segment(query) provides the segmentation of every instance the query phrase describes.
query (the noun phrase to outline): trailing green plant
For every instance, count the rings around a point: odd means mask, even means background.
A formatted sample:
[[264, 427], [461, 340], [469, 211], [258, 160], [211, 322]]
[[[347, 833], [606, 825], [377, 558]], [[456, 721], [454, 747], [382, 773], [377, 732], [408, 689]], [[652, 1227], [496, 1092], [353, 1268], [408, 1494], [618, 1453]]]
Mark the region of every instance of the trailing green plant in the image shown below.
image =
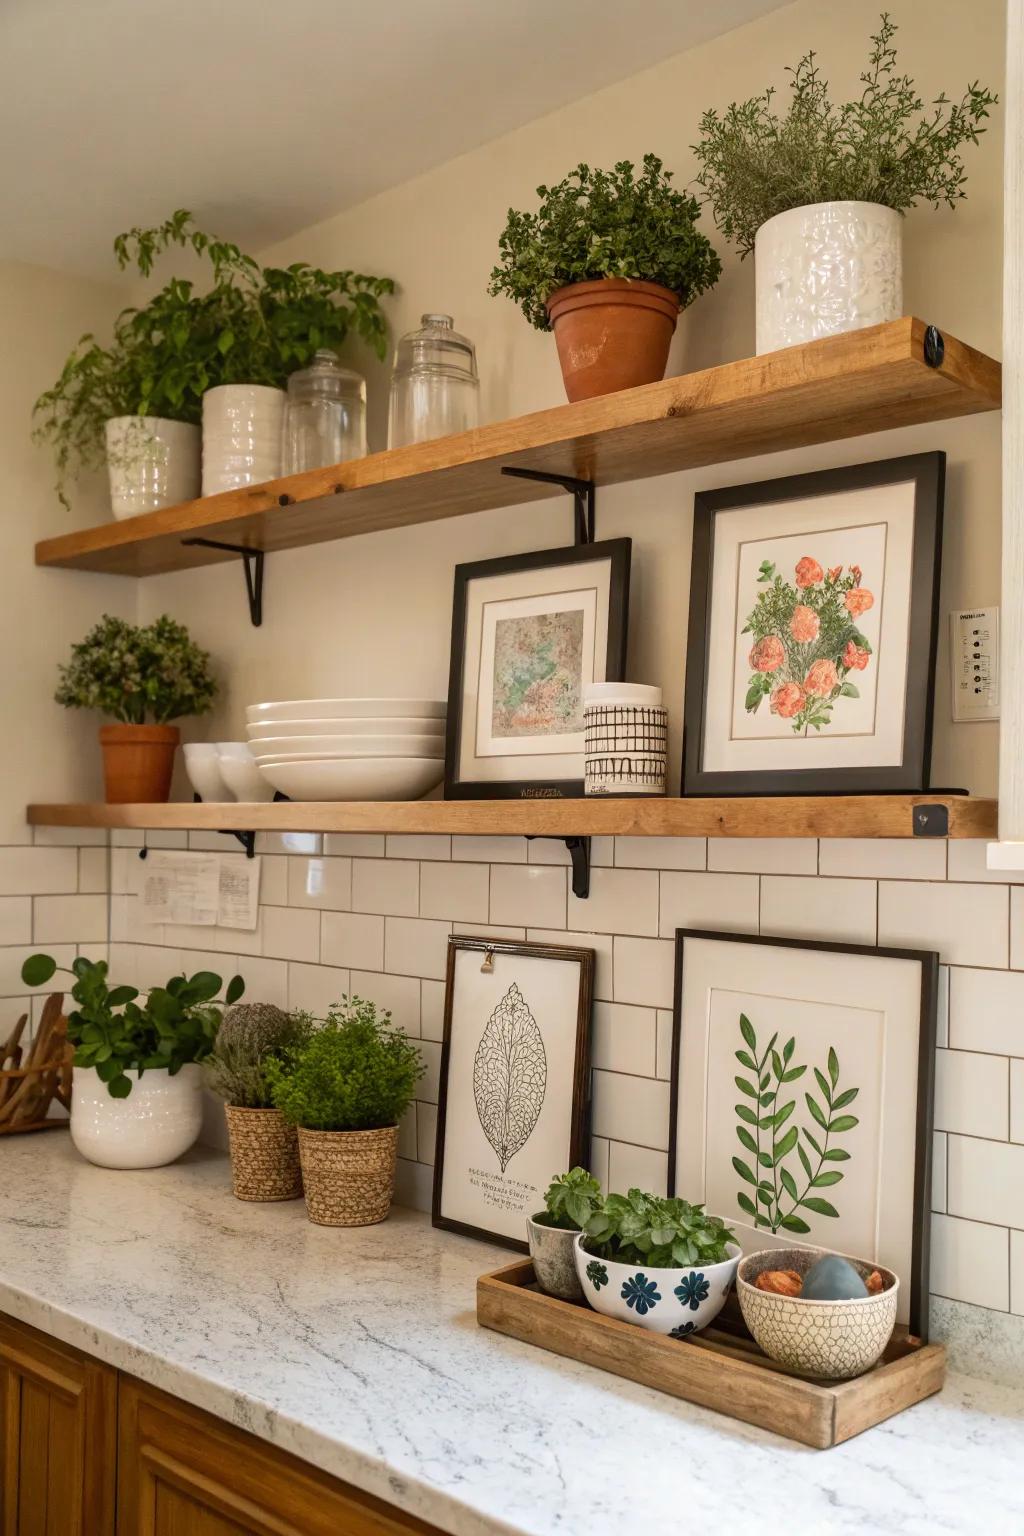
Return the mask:
[[630, 161], [620, 161], [610, 173], [581, 164], [556, 186], [536, 188], [541, 204], [535, 213], [510, 210], [499, 243], [501, 261], [491, 272], [488, 290], [491, 295], [505, 294], [516, 302], [532, 325], [540, 330], [551, 330], [545, 303], [553, 292], [569, 284], [605, 278], [635, 279], [658, 283], [676, 293], [683, 308], [716, 282], [722, 266], [707, 237], [695, 227], [701, 211], [697, 200], [672, 188], [672, 177], [655, 154], [646, 154], [638, 178]]
[[184, 716], [203, 714], [210, 709], [218, 687], [210, 669], [210, 656], [190, 639], [187, 629], [164, 615], [148, 626], [138, 626], [106, 614], [81, 642], [73, 646], [71, 662], [61, 665], [55, 701], [65, 707], [95, 709], [125, 724], [162, 723]]
[[104, 347], [91, 332], [80, 338], [55, 384], [41, 395], [34, 406], [36, 440], [53, 445], [58, 471], [58, 493], [66, 506], [65, 483], [77, 469], [103, 465], [105, 423], [117, 415], [152, 415], [190, 423], [200, 422], [203, 394], [210, 388], [229, 383], [249, 383], [283, 387], [290, 373], [308, 364], [319, 347], [339, 348], [352, 332], [384, 358], [388, 328], [378, 300], [395, 289], [393, 281], [344, 270], [328, 271], [303, 263], [265, 268], [235, 245], [197, 229], [188, 210], [178, 210], [159, 226], [132, 229], [115, 237], [114, 250], [119, 266], [149, 277], [158, 256], [172, 248], [188, 248], [208, 269], [210, 286], [199, 292], [192, 281], [173, 276], [144, 306], [126, 308], [115, 318], [111, 343]]
[[634, 1188], [625, 1195], [609, 1193], [588, 1219], [584, 1228], [586, 1236], [583, 1246], [588, 1253], [605, 1260], [652, 1267], [689, 1267], [723, 1262], [727, 1257], [726, 1244], [736, 1242], [735, 1234], [720, 1218], [706, 1215], [703, 1206], [693, 1205], [678, 1197], [657, 1197]]
[[[83, 1068], [93, 1067], [113, 1098], [128, 1098], [133, 1086], [129, 1071], [141, 1075], [148, 1069], [167, 1069], [172, 1077], [186, 1064], [201, 1061], [210, 1053], [220, 1019], [222, 978], [211, 971], [172, 977], [164, 987], [154, 987], [141, 1002], [139, 990], [133, 986], [109, 986], [107, 962], [76, 958], [68, 969], [59, 966], [49, 954], [33, 954], [22, 964], [22, 982], [33, 988], [46, 985], [59, 970], [73, 977], [71, 996], [78, 1006], [68, 1014], [68, 1039], [75, 1048], [74, 1065]], [[244, 981], [237, 974], [226, 987], [223, 1005], [233, 1003], [244, 991]]]
[[601, 1202], [601, 1185], [586, 1169], [577, 1166], [567, 1173], [554, 1177], [545, 1194], [545, 1211], [534, 1218], [539, 1224], [562, 1230], [582, 1230]]
[[273, 1005], [239, 1003], [227, 1009], [220, 1024], [213, 1047], [204, 1064], [206, 1080], [211, 1089], [229, 1105], [250, 1108], [270, 1108], [274, 1105], [266, 1066], [271, 1059], [280, 1059], [307, 1039], [313, 1028], [313, 1016], [303, 1011], [286, 1012]]
[[311, 1130], [348, 1131], [376, 1129], [396, 1125], [410, 1104], [425, 1067], [417, 1045], [391, 1025], [391, 1014], [358, 997], [350, 997], [331, 1008], [323, 1024], [281, 1058], [268, 1060], [266, 1069], [274, 1104], [289, 1123]]
[[771, 217], [797, 207], [821, 202], [849, 200], [879, 203], [903, 213], [920, 201], [953, 207], [964, 198], [965, 173], [961, 151], [967, 143], [976, 144], [997, 96], [974, 81], [956, 101], [941, 93], [927, 108], [910, 77], [896, 72], [895, 23], [883, 12], [879, 29], [874, 35], [867, 69], [859, 76], [863, 88], [858, 98], [837, 106], [830, 99], [828, 81], [821, 76], [814, 51], [807, 51], [795, 68], [789, 67], [791, 102], [783, 116], [773, 108], [774, 87], [742, 103], [732, 103], [722, 115], [710, 108], [700, 120], [700, 142], [692, 147], [700, 165], [697, 181], [723, 235], [737, 246], [742, 257], [752, 251], [757, 230]]

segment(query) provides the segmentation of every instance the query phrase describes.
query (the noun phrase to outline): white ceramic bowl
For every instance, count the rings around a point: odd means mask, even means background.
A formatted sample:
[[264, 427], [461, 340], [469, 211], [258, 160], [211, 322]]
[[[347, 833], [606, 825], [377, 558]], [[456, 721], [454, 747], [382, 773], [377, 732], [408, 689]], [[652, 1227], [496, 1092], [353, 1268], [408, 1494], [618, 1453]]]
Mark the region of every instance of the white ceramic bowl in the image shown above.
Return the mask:
[[727, 1244], [728, 1257], [724, 1262], [687, 1269], [637, 1266], [595, 1258], [582, 1247], [585, 1233], [576, 1238], [575, 1253], [576, 1269], [587, 1303], [600, 1313], [680, 1340], [707, 1327], [717, 1317], [731, 1290], [742, 1251], [738, 1244]]
[[396, 758], [401, 757], [444, 757], [444, 738], [440, 735], [391, 735], [359, 736], [339, 735], [335, 736], [284, 736], [266, 739], [252, 745], [255, 762], [296, 757], [344, 758], [359, 757]]
[[246, 717], [249, 724], [275, 720], [293, 721], [307, 719], [323, 720], [345, 718], [383, 718], [415, 716], [444, 719], [447, 713], [447, 701], [424, 699], [350, 698], [346, 699], [297, 700], [259, 703], [246, 707]]
[[182, 746], [187, 777], [195, 793], [199, 795], [202, 801], [211, 803], [228, 802], [233, 798], [221, 775], [216, 743], [187, 743]]
[[328, 759], [262, 763], [259, 769], [269, 784], [295, 801], [362, 801], [414, 800], [421, 798], [441, 782], [445, 769], [441, 758], [364, 758]]
[[261, 775], [256, 761], [247, 743], [217, 743], [219, 772], [228, 788], [239, 802], [267, 802], [273, 798], [273, 791]]
[[425, 716], [403, 717], [342, 717], [319, 720], [269, 721], [246, 725], [246, 730], [250, 744], [255, 747], [259, 741], [285, 734], [313, 736], [340, 735], [420, 735], [443, 736], [445, 729], [445, 719]]

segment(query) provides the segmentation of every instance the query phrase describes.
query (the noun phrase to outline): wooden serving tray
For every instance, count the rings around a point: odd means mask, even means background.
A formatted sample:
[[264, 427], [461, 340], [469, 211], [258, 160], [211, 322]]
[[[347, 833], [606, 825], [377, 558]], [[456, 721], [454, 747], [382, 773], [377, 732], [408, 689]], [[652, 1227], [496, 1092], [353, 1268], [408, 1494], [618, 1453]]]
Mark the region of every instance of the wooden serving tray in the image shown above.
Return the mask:
[[599, 1314], [584, 1303], [566, 1302], [541, 1293], [536, 1285], [531, 1261], [521, 1260], [477, 1280], [477, 1317], [480, 1325], [817, 1448], [835, 1446], [939, 1391], [945, 1376], [945, 1349], [941, 1344], [923, 1343], [898, 1326], [878, 1366], [856, 1379], [836, 1383], [800, 1378], [762, 1353], [746, 1329], [734, 1294], [713, 1326], [682, 1342]]

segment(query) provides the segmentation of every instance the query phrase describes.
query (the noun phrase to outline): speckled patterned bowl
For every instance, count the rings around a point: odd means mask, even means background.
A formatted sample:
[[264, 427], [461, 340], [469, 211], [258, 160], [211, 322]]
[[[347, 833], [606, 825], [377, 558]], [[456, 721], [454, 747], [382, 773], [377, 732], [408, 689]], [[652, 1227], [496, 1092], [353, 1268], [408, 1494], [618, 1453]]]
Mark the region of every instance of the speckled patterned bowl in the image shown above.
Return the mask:
[[738, 1244], [727, 1244], [728, 1259], [720, 1263], [686, 1268], [646, 1267], [593, 1258], [581, 1245], [584, 1234], [578, 1235], [575, 1248], [576, 1268], [586, 1301], [595, 1311], [680, 1340], [707, 1327], [718, 1316], [730, 1292], [742, 1251]]
[[793, 1270], [803, 1276], [823, 1252], [815, 1249], [768, 1249], [744, 1256], [737, 1272], [737, 1292], [744, 1321], [757, 1344], [771, 1358], [804, 1375], [836, 1380], [854, 1377], [873, 1367], [890, 1340], [895, 1324], [899, 1283], [897, 1275], [880, 1265], [855, 1259], [849, 1260], [864, 1279], [877, 1268], [887, 1286], [881, 1293], [848, 1301], [819, 1301], [760, 1291], [753, 1282], [763, 1270]]

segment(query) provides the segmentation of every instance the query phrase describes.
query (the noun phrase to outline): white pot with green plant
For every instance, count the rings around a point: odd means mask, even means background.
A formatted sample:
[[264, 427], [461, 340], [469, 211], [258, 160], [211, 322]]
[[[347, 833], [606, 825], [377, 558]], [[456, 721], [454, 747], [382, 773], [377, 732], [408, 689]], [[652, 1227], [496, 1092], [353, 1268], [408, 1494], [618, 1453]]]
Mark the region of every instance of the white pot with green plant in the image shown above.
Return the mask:
[[911, 78], [896, 74], [895, 24], [883, 13], [857, 99], [835, 106], [811, 50], [790, 73], [791, 104], [783, 116], [772, 108], [773, 89], [719, 113], [712, 108], [702, 116], [700, 142], [693, 147], [701, 168], [697, 178], [722, 233], [737, 245], [741, 258], [754, 251], [756, 286], [756, 350], [759, 354], [899, 318], [903, 314], [902, 255], [903, 215], [920, 201], [954, 208], [965, 196], [962, 148], [978, 140], [996, 95], [974, 82], [957, 102], [938, 95], [927, 113]]
[[301, 1012], [289, 1013], [267, 1003], [237, 1003], [225, 1011], [211, 1052], [203, 1065], [207, 1085], [223, 1100], [229, 1139], [233, 1192], [238, 1200], [259, 1202], [289, 1200], [302, 1196], [303, 1188], [296, 1130], [273, 1105], [267, 1067], [270, 1060], [280, 1060], [307, 1038], [312, 1028], [312, 1016]]
[[545, 1208], [527, 1219], [528, 1243], [537, 1283], [545, 1293], [572, 1301], [584, 1300], [583, 1290], [577, 1275], [575, 1259], [575, 1240], [601, 1202], [601, 1185], [585, 1170], [578, 1167], [553, 1179], [545, 1195]]
[[269, 1060], [266, 1068], [274, 1104], [297, 1130], [307, 1213], [314, 1223], [331, 1226], [362, 1226], [385, 1220], [392, 1202], [397, 1158], [398, 1124], [411, 1103], [425, 1064], [415, 1043], [391, 1025], [390, 1014], [355, 996], [332, 1007], [323, 1023], [281, 1060]]
[[[106, 1168], [137, 1169], [164, 1166], [183, 1154], [197, 1139], [202, 1123], [202, 1079], [198, 1064], [209, 1054], [221, 1016], [221, 977], [209, 971], [172, 977], [165, 986], [151, 989], [144, 999], [134, 986], [108, 986], [108, 964], [79, 957], [71, 963], [71, 997], [78, 1006], [68, 1014], [68, 1038], [74, 1049], [70, 1133], [75, 1147], [88, 1161]], [[22, 980], [29, 987], [45, 986], [60, 968], [51, 956], [36, 953], [23, 963]], [[245, 988], [241, 976], [235, 976], [226, 989], [223, 1005], [234, 1002]]]
[[210, 669], [210, 655], [194, 644], [185, 628], [164, 615], [145, 627], [105, 615], [83, 640], [72, 647], [72, 661], [61, 666], [55, 701], [68, 708], [87, 708], [111, 717], [118, 723], [100, 727], [99, 734], [104, 766], [106, 803], [164, 803], [169, 797], [175, 753], [180, 737], [179, 727], [167, 723], [182, 716], [206, 713], [212, 706], [217, 686]]

